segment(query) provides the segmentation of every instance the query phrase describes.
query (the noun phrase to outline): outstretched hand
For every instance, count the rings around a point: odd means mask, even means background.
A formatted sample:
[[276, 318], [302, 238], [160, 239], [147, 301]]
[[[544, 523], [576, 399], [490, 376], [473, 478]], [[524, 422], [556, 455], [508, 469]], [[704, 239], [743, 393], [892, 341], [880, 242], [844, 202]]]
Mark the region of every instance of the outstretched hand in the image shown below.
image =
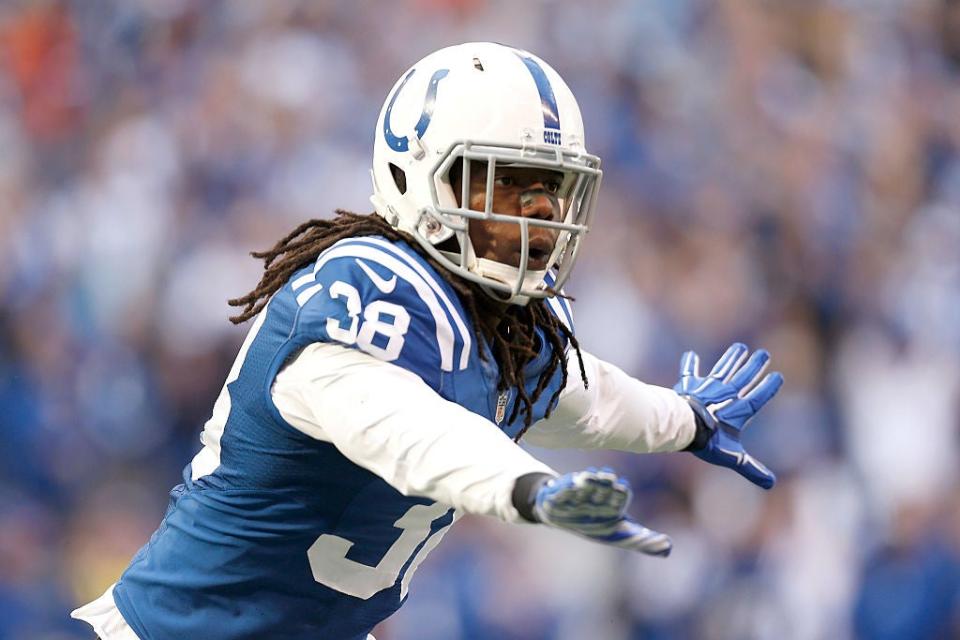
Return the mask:
[[689, 350], [681, 358], [680, 379], [674, 387], [675, 392], [686, 398], [697, 416], [711, 432], [705, 447], [692, 452], [698, 457], [713, 464], [730, 468], [764, 489], [769, 489], [776, 483], [776, 477], [766, 466], [746, 452], [741, 442], [742, 432], [746, 424], [777, 392], [784, 382], [780, 372], [769, 373], [756, 385], [770, 357], [769, 353], [762, 349], [756, 351], [747, 359], [748, 347], [741, 343], [735, 343], [728, 348], [706, 377], [699, 377], [699, 358], [695, 352]]
[[599, 469], [591, 468], [584, 471], [573, 472], [552, 479], [543, 484], [537, 493], [534, 508], [534, 513], [538, 521], [544, 524], [569, 531], [593, 541], [657, 556], [668, 556], [673, 544], [667, 535], [648, 529], [625, 514], [632, 496], [627, 480], [619, 477], [609, 468]]

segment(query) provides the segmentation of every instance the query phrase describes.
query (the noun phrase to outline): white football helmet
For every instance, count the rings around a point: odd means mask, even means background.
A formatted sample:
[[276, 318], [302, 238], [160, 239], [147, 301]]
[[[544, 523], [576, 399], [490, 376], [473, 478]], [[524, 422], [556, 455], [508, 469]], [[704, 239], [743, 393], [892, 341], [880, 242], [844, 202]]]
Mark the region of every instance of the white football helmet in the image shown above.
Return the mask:
[[[430, 255], [460, 277], [480, 283], [490, 295], [514, 304], [526, 304], [530, 298], [542, 298], [560, 289], [568, 278], [593, 215], [601, 176], [599, 158], [586, 152], [581, 111], [567, 84], [550, 66], [529, 52], [494, 43], [468, 43], [441, 49], [420, 60], [397, 81], [382, 108], [376, 128], [373, 161], [373, 206], [391, 225], [414, 236]], [[548, 168], [564, 175], [558, 195], [561, 211], [560, 221], [497, 214], [491, 210], [496, 165]], [[469, 221], [480, 219], [518, 224], [521, 228], [522, 248], [518, 267], [475, 256], [469, 233]], [[550, 227], [560, 232], [554, 249], [542, 271], [528, 270], [530, 226]], [[470, 210], [468, 197], [471, 160], [488, 164], [485, 210]], [[452, 166], [462, 159], [462, 207], [457, 202], [448, 174]], [[545, 279], [551, 270], [555, 278], [550, 288]], [[436, 246], [454, 237], [457, 243], [449, 242], [441, 250]]]

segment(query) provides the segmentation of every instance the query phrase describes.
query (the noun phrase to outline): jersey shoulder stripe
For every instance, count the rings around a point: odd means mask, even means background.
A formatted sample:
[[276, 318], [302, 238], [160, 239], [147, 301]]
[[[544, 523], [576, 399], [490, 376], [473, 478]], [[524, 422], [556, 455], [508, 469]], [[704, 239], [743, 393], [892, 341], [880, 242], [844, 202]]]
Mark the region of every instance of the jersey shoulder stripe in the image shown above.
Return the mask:
[[[317, 282], [318, 276], [325, 265], [336, 259], [353, 258], [359, 272], [365, 273], [364, 278], [369, 277], [368, 270], [363, 268], [364, 261], [380, 265], [410, 285], [433, 318], [441, 362], [441, 370], [450, 372], [454, 370], [454, 335], [452, 326], [435, 292], [426, 279], [405, 262], [378, 247], [351, 242], [352, 239], [345, 239], [334, 244], [319, 256], [311, 271], [291, 281], [290, 286], [294, 293], [299, 306], [303, 308], [317, 292], [323, 289], [323, 282]], [[380, 288], [389, 283], [391, 279], [373, 282]]]
[[450, 317], [456, 326], [462, 342], [461, 352], [459, 362], [459, 370], [465, 370], [468, 366], [472, 343], [472, 335], [463, 319], [459, 309], [452, 301], [434, 275], [430, 274], [424, 266], [414, 257], [396, 245], [382, 238], [370, 236], [366, 236], [351, 239], [346, 242], [379, 247], [400, 258], [423, 278], [443, 303]]
[[[568, 299], [557, 296], [552, 296], [547, 298], [547, 302], [557, 317], [572, 333], [574, 331], [573, 316], [571, 307]], [[545, 281], [549, 286], [553, 286], [555, 279], [553, 272], [548, 272], [545, 277]]]

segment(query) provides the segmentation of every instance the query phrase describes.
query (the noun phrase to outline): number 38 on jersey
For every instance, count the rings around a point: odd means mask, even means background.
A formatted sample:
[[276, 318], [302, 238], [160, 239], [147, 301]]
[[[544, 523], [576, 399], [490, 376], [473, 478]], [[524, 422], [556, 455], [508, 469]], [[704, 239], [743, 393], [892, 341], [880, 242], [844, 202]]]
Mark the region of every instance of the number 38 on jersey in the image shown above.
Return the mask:
[[359, 291], [352, 284], [339, 280], [330, 285], [329, 293], [330, 297], [344, 299], [350, 320], [346, 323], [336, 318], [327, 318], [326, 328], [328, 335], [333, 339], [348, 345], [356, 344], [363, 350], [385, 361], [393, 361], [399, 357], [410, 322], [410, 315], [403, 306], [384, 300], [374, 300], [363, 308]]
[[[344, 240], [324, 252], [317, 263], [292, 280], [290, 284], [302, 317], [297, 321], [312, 328], [308, 331], [322, 341], [334, 341], [357, 348], [379, 359], [397, 364], [420, 375], [428, 382], [439, 373], [467, 369], [473, 339], [453, 299], [455, 294], [433, 275], [427, 273], [422, 264], [379, 237]], [[404, 354], [404, 348], [412, 339], [417, 343]]]

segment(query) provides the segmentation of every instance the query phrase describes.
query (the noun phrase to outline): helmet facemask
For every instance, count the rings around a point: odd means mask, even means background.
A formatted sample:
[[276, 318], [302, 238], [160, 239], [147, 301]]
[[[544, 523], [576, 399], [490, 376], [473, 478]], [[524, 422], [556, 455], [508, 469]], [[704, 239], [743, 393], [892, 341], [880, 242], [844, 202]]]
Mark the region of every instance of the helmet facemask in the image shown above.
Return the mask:
[[[452, 144], [429, 171], [431, 203], [421, 209], [414, 235], [423, 247], [446, 268], [464, 278], [479, 283], [490, 296], [507, 303], [524, 304], [531, 298], [541, 298], [556, 294], [568, 278], [592, 218], [601, 175], [598, 158], [558, 147], [534, 144], [510, 146], [480, 142], [464, 141]], [[493, 212], [494, 183], [497, 166], [546, 169], [560, 173], [563, 177], [556, 195], [560, 211], [559, 220], [547, 220]], [[479, 220], [518, 225], [521, 239], [519, 262], [517, 266], [477, 256], [470, 234], [470, 222]], [[558, 236], [543, 269], [530, 269], [530, 230], [533, 226], [557, 230]], [[484, 210], [470, 209], [471, 172], [486, 167]], [[451, 170], [462, 162], [462, 177], [459, 184], [451, 184]]]

